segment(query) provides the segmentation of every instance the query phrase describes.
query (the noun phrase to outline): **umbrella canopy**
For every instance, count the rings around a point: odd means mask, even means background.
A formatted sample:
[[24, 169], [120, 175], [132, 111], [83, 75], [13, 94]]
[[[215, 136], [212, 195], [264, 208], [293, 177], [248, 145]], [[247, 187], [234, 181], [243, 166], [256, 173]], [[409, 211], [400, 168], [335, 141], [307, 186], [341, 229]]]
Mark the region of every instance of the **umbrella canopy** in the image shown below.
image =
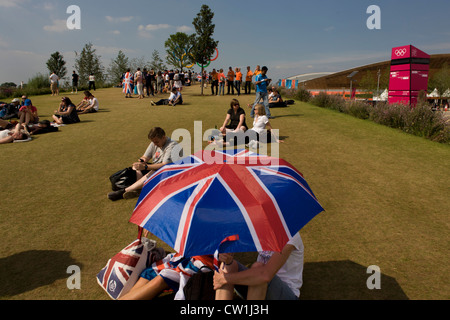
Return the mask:
[[175, 163], [164, 166], [146, 181], [135, 208], [130, 221], [148, 230], [184, 256], [191, 256], [213, 254], [225, 238], [236, 235], [240, 238], [224, 246], [222, 252], [281, 251], [285, 244], [305, 225], [315, 216], [323, 210], [301, 173], [284, 160], [260, 155], [244, 150], [202, 151]]

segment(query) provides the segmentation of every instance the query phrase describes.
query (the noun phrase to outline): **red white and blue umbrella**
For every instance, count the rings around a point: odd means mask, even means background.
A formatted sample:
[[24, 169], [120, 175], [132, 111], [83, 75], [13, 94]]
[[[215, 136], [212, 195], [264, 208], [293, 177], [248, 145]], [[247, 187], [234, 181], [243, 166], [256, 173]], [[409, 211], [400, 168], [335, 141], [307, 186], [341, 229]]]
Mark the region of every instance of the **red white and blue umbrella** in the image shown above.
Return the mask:
[[146, 181], [139, 198], [130, 221], [151, 232], [182, 255], [188, 257], [202, 255], [214, 254], [225, 239], [234, 240], [222, 244], [221, 252], [281, 251], [285, 244], [305, 225], [323, 209], [300, 172], [285, 160], [256, 154], [246, 150], [202, 151], [175, 163], [167, 165], [160, 169]]

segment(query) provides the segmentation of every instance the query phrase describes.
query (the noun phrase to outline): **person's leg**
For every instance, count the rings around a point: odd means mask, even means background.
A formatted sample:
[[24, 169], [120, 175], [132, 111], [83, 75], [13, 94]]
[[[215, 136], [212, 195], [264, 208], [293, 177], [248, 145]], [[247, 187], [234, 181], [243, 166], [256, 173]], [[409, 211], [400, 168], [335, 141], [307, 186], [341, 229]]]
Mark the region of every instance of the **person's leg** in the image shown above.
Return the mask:
[[169, 287], [161, 276], [158, 276], [150, 281], [144, 278], [140, 278], [136, 284], [127, 294], [120, 298], [120, 300], [150, 300], [154, 298], [160, 294], [164, 290], [169, 289]]
[[256, 105], [258, 104], [262, 97], [260, 92], [256, 92], [256, 96], [255, 101], [252, 106], [252, 111], [251, 109], [250, 116], [253, 117], [254, 117], [254, 110]]
[[265, 106], [266, 115], [269, 119], [271, 117], [270, 108], [269, 109], [268, 95], [267, 93], [263, 93], [262, 96], [263, 102], [264, 108]]
[[[232, 284], [227, 284], [222, 287], [221, 288], [216, 290], [215, 299], [216, 300], [233, 300], [234, 294], [234, 285]], [[225, 265], [223, 262], [220, 267], [224, 272], [225, 273], [231, 273], [238, 272], [238, 264], [235, 260], [229, 265]]]
[[63, 123], [61, 119], [62, 118], [57, 117], [56, 115], [52, 115], [53, 120], [58, 124], [62, 124]]
[[286, 283], [281, 280], [276, 274], [272, 280], [271, 280], [267, 286], [266, 294], [264, 299], [267, 300], [298, 300], [298, 298]]
[[[248, 287], [247, 300], [265, 300], [268, 285], [266, 284], [268, 283], [265, 283], [260, 285], [250, 286]], [[252, 265], [251, 269], [254, 269], [256, 273], [257, 271], [258, 273], [258, 268], [261, 268], [264, 264], [257, 262]]]

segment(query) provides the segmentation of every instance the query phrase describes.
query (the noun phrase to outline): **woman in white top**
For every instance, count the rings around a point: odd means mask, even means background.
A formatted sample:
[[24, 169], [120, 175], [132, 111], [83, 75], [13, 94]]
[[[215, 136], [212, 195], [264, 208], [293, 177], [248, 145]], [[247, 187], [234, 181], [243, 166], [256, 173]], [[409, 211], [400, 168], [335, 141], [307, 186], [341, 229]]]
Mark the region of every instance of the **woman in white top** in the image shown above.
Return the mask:
[[268, 143], [272, 142], [272, 140], [278, 143], [284, 142], [284, 140], [280, 140], [272, 132], [273, 128], [267, 116], [266, 115], [264, 106], [261, 104], [257, 104], [255, 107], [255, 115], [253, 124], [253, 128], [252, 128], [246, 132], [246, 143], [248, 143], [250, 147], [256, 147], [259, 142]]
[[89, 113], [97, 112], [99, 109], [99, 103], [97, 98], [92, 95], [89, 91], [86, 91], [85, 93], [86, 97], [85, 98], [87, 102], [86, 102], [85, 106], [79, 108], [78, 110], [78, 114], [82, 114]]

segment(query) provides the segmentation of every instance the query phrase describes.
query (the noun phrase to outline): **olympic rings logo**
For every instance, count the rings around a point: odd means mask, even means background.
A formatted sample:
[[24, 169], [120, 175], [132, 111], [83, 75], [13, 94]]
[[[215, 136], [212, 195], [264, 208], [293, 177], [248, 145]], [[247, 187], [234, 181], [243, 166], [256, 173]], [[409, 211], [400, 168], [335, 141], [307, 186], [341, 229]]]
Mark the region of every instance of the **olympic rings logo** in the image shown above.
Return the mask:
[[194, 61], [194, 57], [192, 53], [185, 49], [185, 51], [179, 60], [176, 56], [175, 50], [174, 49], [173, 55], [175, 59], [181, 62], [182, 67], [191, 68], [196, 64], [201, 68], [205, 68], [209, 66], [211, 62], [217, 60], [217, 59], [219, 56], [219, 52], [217, 48], [215, 48], [215, 50], [216, 54], [214, 58], [210, 59], [206, 65], [202, 65], [197, 62], [193, 62], [191, 65], [185, 64], [184, 65], [183, 58], [188, 55], [189, 55], [192, 57], [192, 61]]
[[397, 56], [401, 56], [405, 55], [407, 51], [406, 48], [402, 48], [404, 49], [399, 49], [395, 50], [395, 55]]

